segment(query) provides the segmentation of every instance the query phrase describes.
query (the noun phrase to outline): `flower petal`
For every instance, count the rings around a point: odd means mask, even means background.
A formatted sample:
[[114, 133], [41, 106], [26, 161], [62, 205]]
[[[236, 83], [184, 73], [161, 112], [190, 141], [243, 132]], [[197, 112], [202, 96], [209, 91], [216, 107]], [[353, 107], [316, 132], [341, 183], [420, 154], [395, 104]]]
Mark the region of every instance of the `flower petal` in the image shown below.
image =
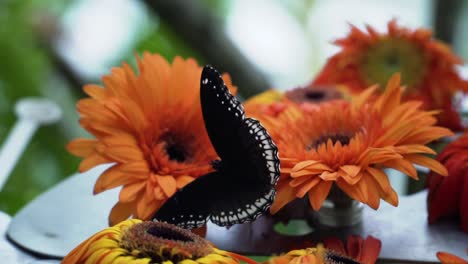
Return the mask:
[[113, 226], [118, 223], [127, 219], [131, 216], [133, 208], [133, 203], [127, 203], [117, 202], [112, 209], [109, 216], [109, 226]]
[[77, 138], [79, 139], [74, 139], [74, 140], [67, 144], [67, 150], [71, 153], [79, 157], [86, 157], [92, 155], [95, 151], [95, 147], [98, 141], [93, 139]]
[[157, 181], [159, 185], [167, 197], [171, 197], [176, 191], [177, 190], [177, 186], [176, 181], [173, 176], [165, 176], [155, 175]]
[[405, 158], [411, 162], [426, 167], [439, 174], [443, 176], [447, 176], [448, 172], [446, 168], [439, 162], [435, 160], [421, 155], [415, 154], [408, 154], [410, 155], [405, 155]]
[[277, 193], [275, 197], [274, 201], [271, 207], [270, 208], [270, 212], [273, 214], [277, 213], [282, 207], [296, 198], [294, 190], [287, 182], [282, 182], [284, 183], [278, 183], [277, 186]]
[[318, 211], [328, 195], [329, 192], [333, 183], [332, 181], [321, 181], [319, 184], [310, 191], [308, 193], [309, 202], [312, 207], [315, 211]]

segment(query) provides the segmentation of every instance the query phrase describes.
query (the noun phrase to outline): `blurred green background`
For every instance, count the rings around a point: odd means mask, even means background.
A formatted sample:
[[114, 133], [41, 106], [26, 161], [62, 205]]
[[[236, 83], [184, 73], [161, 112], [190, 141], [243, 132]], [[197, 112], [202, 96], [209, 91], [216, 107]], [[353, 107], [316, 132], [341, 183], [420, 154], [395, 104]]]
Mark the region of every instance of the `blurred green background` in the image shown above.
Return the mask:
[[61, 180], [76, 172], [79, 160], [66, 152], [65, 145], [73, 138], [87, 135], [79, 126], [75, 105], [78, 99], [84, 97], [80, 87], [86, 83], [99, 83], [102, 75], [108, 73], [112, 66], [119, 66], [123, 60], [134, 63], [134, 54], [140, 54], [145, 50], [159, 53], [171, 60], [174, 56], [195, 57], [200, 64], [213, 63], [221, 65], [222, 69], [230, 72], [242, 95], [247, 96], [271, 87], [282, 89], [292, 88], [305, 83], [311, 79], [329, 55], [336, 51], [329, 41], [346, 34], [349, 21], [361, 26], [366, 22], [382, 30], [389, 19], [396, 17], [402, 25], [435, 27], [437, 36], [452, 44], [457, 52], [464, 58], [468, 58], [468, 14], [468, 1], [402, 1], [339, 1], [311, 0], [283, 1], [279, 0], [233, 1], [202, 0], [198, 1], [79, 0], [73, 1], [49, 0], [0, 0], [0, 143], [6, 139], [16, 120], [14, 105], [21, 98], [32, 96], [46, 97], [58, 103], [63, 111], [63, 119], [57, 124], [41, 127], [34, 136], [5, 186], [0, 192], [0, 210], [13, 214], [29, 201]]

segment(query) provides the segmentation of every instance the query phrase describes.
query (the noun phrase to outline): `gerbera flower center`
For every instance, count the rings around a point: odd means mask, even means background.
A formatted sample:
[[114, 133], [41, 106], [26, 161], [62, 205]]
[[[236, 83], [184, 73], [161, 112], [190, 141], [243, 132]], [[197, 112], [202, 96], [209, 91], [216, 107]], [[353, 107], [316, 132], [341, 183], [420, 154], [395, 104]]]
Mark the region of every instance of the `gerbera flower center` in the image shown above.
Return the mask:
[[162, 238], [163, 239], [179, 241], [188, 242], [193, 242], [192, 238], [180, 232], [175, 231], [172, 229], [159, 226], [153, 226], [149, 228], [148, 227], [147, 233], [148, 233], [156, 237]]
[[382, 87], [395, 72], [400, 72], [402, 76], [402, 85], [415, 86], [421, 82], [425, 69], [426, 64], [424, 55], [416, 45], [400, 38], [383, 38], [373, 46], [371, 46], [363, 59], [361, 69], [365, 79], [369, 85], [380, 84]]
[[285, 95], [288, 99], [298, 103], [308, 102], [315, 103], [322, 102], [342, 98], [341, 93], [334, 87], [315, 86], [313, 87], [296, 88], [286, 92]]
[[350, 141], [351, 137], [349, 135], [345, 134], [335, 133], [337, 134], [331, 134], [322, 136], [317, 139], [310, 144], [307, 148], [307, 150], [310, 150], [318, 148], [321, 144], [325, 144], [330, 140], [332, 141], [333, 145], [337, 143], [338, 142], [340, 142], [342, 146], [348, 145]]
[[325, 97], [325, 93], [322, 91], [308, 91], [305, 93], [305, 97], [312, 100], [319, 100]]
[[165, 143], [164, 149], [170, 160], [176, 161], [181, 163], [186, 161], [188, 159], [189, 155], [187, 148], [183, 143], [182, 145], [182, 141], [175, 136], [170, 134], [166, 134], [166, 135], [162, 137], [162, 139]]
[[161, 263], [165, 261], [171, 261], [175, 263], [179, 262], [185, 259], [193, 259], [205, 256], [213, 252], [213, 249], [206, 240], [189, 231], [176, 226], [161, 222], [153, 222], [149, 221], [133, 225], [124, 232], [120, 243], [122, 248], [124, 248], [133, 255], [137, 257], [144, 257], [151, 258], [154, 263]]

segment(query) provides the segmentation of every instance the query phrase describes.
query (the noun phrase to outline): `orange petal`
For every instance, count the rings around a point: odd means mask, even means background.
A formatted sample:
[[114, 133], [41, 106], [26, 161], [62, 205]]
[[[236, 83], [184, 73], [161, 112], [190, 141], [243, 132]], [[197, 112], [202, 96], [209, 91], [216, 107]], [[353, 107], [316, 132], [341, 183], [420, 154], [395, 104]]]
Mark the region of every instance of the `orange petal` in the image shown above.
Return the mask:
[[414, 144], [410, 145], [399, 146], [395, 147], [396, 151], [401, 154], [410, 154], [419, 153], [432, 154], [432, 155], [436, 154], [436, 152], [430, 148], [424, 145]]
[[390, 193], [391, 189], [392, 189], [389, 181], [387, 176], [384, 172], [379, 169], [369, 167], [368, 166], [367, 171], [374, 179], [379, 186], [381, 190], [385, 193]]
[[468, 261], [465, 260], [459, 257], [449, 253], [445, 252], [437, 252], [437, 258], [440, 260], [442, 264], [467, 264], [468, 262]]
[[308, 196], [310, 204], [315, 211], [318, 211], [326, 198], [330, 190], [333, 183], [332, 181], [321, 181], [317, 186], [310, 191], [308, 192]]
[[336, 172], [328, 172], [326, 171], [321, 174], [320, 175], [319, 177], [324, 180], [331, 181], [335, 181], [338, 177], [338, 173]]
[[338, 179], [336, 182], [340, 189], [341, 189], [348, 195], [352, 198], [361, 202], [366, 203], [367, 201], [367, 194], [363, 193], [361, 184], [349, 185], [346, 181], [342, 179]]
[[384, 166], [397, 170], [407, 175], [416, 180], [418, 180], [418, 177], [417, 172], [415, 168], [412, 163], [407, 160], [403, 159], [393, 159], [395, 160], [390, 160], [383, 163]]
[[296, 188], [296, 197], [301, 198], [312, 188], [314, 187], [322, 181], [320, 177], [314, 177], [311, 179], [309, 179], [309, 181], [298, 188]]
[[303, 161], [296, 163], [296, 164], [293, 169], [293, 171], [298, 171], [302, 170], [307, 167], [315, 165], [319, 163], [318, 161], [310, 160], [305, 160], [307, 161]]
[[120, 192], [119, 196], [119, 200], [122, 202], [129, 202], [134, 201], [137, 197], [138, 193], [142, 190], [143, 190], [147, 183], [144, 181], [140, 182], [136, 182], [132, 184], [125, 185]]
[[177, 189], [181, 189], [188, 184], [194, 180], [196, 179], [191, 176], [185, 175], [181, 176], [176, 177], [176, 185]]
[[305, 183], [306, 182], [312, 180], [310, 179], [317, 177], [314, 175], [308, 175], [310, 176], [294, 178], [291, 181], [290, 179], [289, 185], [292, 187], [296, 187]]
[[365, 184], [367, 188], [367, 204], [376, 211], [379, 207], [380, 203], [380, 199], [382, 196], [386, 196], [386, 193], [381, 193], [381, 190], [378, 185], [369, 174], [366, 174], [362, 179], [362, 184]]
[[279, 183], [277, 186], [277, 193], [275, 197], [274, 201], [270, 209], [271, 214], [274, 214], [278, 212], [282, 207], [296, 198], [295, 193], [293, 188], [289, 186], [287, 182], [283, 182], [285, 183]]
[[111, 162], [111, 161], [97, 153], [94, 153], [82, 160], [79, 166], [79, 170], [80, 172], [84, 172], [98, 165], [109, 163]]
[[91, 84], [87, 85], [86, 84], [83, 88], [84, 92], [92, 98], [94, 99], [101, 100], [105, 99], [108, 96], [106, 90], [102, 87], [97, 85]]
[[396, 207], [399, 203], [398, 195], [396, 191], [392, 188], [391, 188], [390, 192], [383, 197], [381, 198], [384, 200], [388, 203]]
[[76, 156], [81, 157], [85, 157], [89, 156], [95, 152], [95, 147], [97, 143], [97, 140], [93, 139], [78, 138], [68, 143], [66, 147], [69, 152]]
[[148, 173], [142, 177], [141, 176], [137, 177], [133, 174], [129, 174], [121, 171], [119, 164], [117, 164], [108, 169], [101, 175], [100, 175], [95, 184], [93, 193], [96, 194], [100, 193], [103, 191], [107, 190], [123, 185], [129, 184], [138, 181], [140, 181], [146, 177], [147, 177]]
[[156, 210], [160, 205], [161, 201], [157, 201], [152, 195], [144, 194], [136, 203], [136, 217], [139, 219], [145, 220], [149, 220], [151, 217], [156, 211]]
[[442, 164], [435, 160], [431, 158], [422, 155], [414, 154], [410, 154], [403, 156], [409, 161], [422, 166], [426, 167], [439, 174], [443, 176], [447, 176], [448, 175], [448, 171], [447, 170]]
[[159, 185], [167, 197], [171, 197], [176, 191], [177, 187], [176, 181], [173, 176], [165, 176], [155, 175], [156, 179]]
[[139, 161], [144, 160], [144, 158], [143, 154], [140, 149], [134, 147], [128, 146], [109, 146], [111, 147], [106, 147], [103, 153], [102, 154], [116, 162], [122, 162], [122, 163], [134, 161]]
[[127, 203], [117, 202], [112, 209], [109, 216], [109, 226], [113, 226], [118, 223], [127, 219], [130, 217], [134, 208], [134, 203]]
[[105, 145], [110, 146], [128, 146], [136, 148], [139, 148], [138, 143], [136, 139], [132, 134], [118, 131], [120, 132], [113, 133], [109, 136], [105, 137], [101, 140]]
[[350, 165], [344, 165], [339, 168], [339, 176], [346, 180], [349, 184], [354, 184], [361, 179], [360, 175], [361, 177], [360, 170], [361, 172], [361, 168], [360, 166]]

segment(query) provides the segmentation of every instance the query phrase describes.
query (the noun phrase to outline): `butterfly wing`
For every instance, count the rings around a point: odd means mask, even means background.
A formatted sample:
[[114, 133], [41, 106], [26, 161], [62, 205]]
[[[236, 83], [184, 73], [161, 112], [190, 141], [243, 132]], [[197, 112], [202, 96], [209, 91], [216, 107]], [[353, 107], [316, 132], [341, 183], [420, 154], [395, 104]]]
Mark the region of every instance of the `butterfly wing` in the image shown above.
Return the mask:
[[211, 212], [210, 220], [216, 224], [222, 226], [228, 226], [254, 220], [265, 212], [272, 204], [275, 194], [275, 186], [279, 178], [280, 173], [278, 153], [277, 148], [271, 139], [264, 127], [256, 120], [247, 117], [238, 128], [237, 133], [236, 144], [240, 145], [243, 149], [243, 153], [234, 160], [223, 161], [223, 165], [220, 170], [220, 176], [226, 178], [223, 189], [230, 191], [220, 198], [218, 202], [214, 203]]
[[214, 197], [219, 197], [220, 195], [219, 186], [223, 183], [219, 182], [222, 180], [218, 172], [212, 172], [197, 179], [178, 191], [167, 201], [163, 205], [156, 213], [153, 217], [153, 220], [163, 221], [188, 229], [199, 227], [205, 224], [211, 212], [213, 204], [212, 201]]
[[238, 137], [237, 132], [238, 128], [243, 122], [245, 113], [242, 105], [229, 91], [217, 70], [210, 66], [205, 66], [202, 72], [201, 79], [200, 92], [201, 106], [206, 129], [213, 146], [219, 156], [223, 160], [228, 160], [233, 159], [243, 151], [239, 145], [236, 139]]
[[221, 226], [227, 226], [253, 220], [266, 211], [272, 203], [275, 193], [274, 187], [279, 177], [279, 161], [276, 147], [267, 132], [257, 120], [245, 118], [244, 110], [241, 104], [235, 97], [231, 95], [220, 75], [212, 66], [206, 66], [202, 72], [200, 93], [203, 115], [208, 134], [214, 148], [222, 160], [216, 167], [217, 171], [199, 178], [186, 186], [167, 201], [155, 215], [154, 220], [166, 221], [187, 228], [202, 226], [208, 219]]

